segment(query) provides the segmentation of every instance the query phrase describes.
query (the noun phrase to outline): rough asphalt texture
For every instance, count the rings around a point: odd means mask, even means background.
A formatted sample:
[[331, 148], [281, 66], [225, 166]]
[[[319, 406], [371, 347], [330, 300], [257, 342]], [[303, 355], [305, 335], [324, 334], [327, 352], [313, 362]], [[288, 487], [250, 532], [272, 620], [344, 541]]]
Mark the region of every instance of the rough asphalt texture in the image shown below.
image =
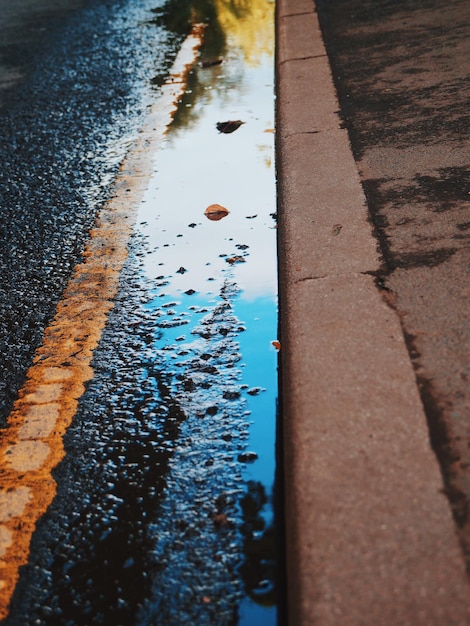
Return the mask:
[[[202, 314], [198, 332], [213, 335], [214, 358], [209, 362], [216, 373], [208, 372], [208, 361], [195, 353], [187, 370], [164, 359], [159, 351], [147, 347], [156, 341], [156, 317], [161, 324], [175, 322], [169, 307], [167, 317], [147, 305], [154, 284], [142, 278], [142, 258], [146, 253], [144, 241], [135, 237], [130, 247], [130, 256], [122, 274], [120, 291], [101, 343], [94, 356], [94, 379], [89, 385], [64, 441], [68, 455], [53, 474], [58, 484], [58, 494], [36, 528], [28, 564], [24, 566], [4, 626], [59, 626], [126, 625], [236, 624], [238, 607], [253, 580], [266, 579], [272, 561], [270, 552], [255, 545], [250, 527], [265, 528], [260, 513], [266, 495], [254, 480], [245, 486], [236, 459], [247, 430], [243, 399], [231, 400], [224, 412], [211, 410], [203, 420], [196, 410], [188, 411], [188, 403], [197, 401], [199, 409], [207, 402], [193, 381], [198, 376], [207, 385], [233, 390], [236, 337], [241, 322], [231, 312], [231, 299], [238, 293], [226, 286], [226, 302]], [[212, 518], [218, 512], [238, 523], [217, 530]], [[202, 593], [211, 593], [211, 603], [200, 602]], [[178, 376], [185, 379], [184, 395]], [[203, 479], [198, 464], [205, 464]], [[270, 541], [265, 532], [263, 545]], [[237, 572], [242, 561], [242, 576]]]
[[[282, 0], [278, 6], [278, 136], [282, 373], [284, 404], [289, 610], [290, 624], [440, 624], [470, 624], [470, 593], [461, 546], [468, 562], [467, 513], [470, 492], [468, 480], [468, 374], [469, 370], [468, 299], [469, 156], [468, 139], [469, 5], [464, 2], [410, 1], [398, 3], [318, 0], [319, 16], [312, 0]], [[327, 43], [324, 49], [318, 17]]]
[[77, 0], [56, 4], [40, 0], [15, 3], [0, 0], [0, 164], [0, 423], [4, 422], [24, 378], [25, 373], [72, 269], [79, 258], [86, 238], [100, 204], [105, 198], [110, 181], [125, 153], [125, 138], [135, 130], [141, 117], [141, 89], [169, 66], [182, 38], [165, 32], [152, 21], [152, 12], [159, 2]]

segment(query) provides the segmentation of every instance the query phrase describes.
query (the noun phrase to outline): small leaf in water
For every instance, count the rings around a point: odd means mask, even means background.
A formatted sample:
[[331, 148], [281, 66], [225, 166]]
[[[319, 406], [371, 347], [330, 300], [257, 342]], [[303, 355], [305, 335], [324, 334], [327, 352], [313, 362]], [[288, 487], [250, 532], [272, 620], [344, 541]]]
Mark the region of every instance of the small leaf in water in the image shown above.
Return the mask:
[[213, 221], [218, 221], [226, 217], [229, 213], [228, 209], [218, 204], [212, 204], [206, 208], [205, 212], [204, 212], [207, 218]]
[[339, 235], [342, 229], [342, 225], [340, 224], [335, 224], [332, 229], [332, 235], [335, 236]]
[[281, 343], [277, 340], [275, 340], [271, 342], [271, 343], [276, 350], [279, 351], [280, 351], [281, 347]]
[[214, 66], [219, 65], [223, 62], [223, 58], [217, 58], [213, 59], [205, 59], [201, 61], [201, 67], [206, 68]]
[[216, 527], [221, 527], [226, 525], [230, 522], [229, 521], [227, 517], [224, 513], [219, 513], [215, 515], [214, 514], [213, 519], [214, 523]]
[[240, 120], [230, 120], [232, 121], [220, 122], [216, 123], [216, 127], [219, 132], [227, 134], [232, 133], [238, 129], [244, 122]]
[[245, 258], [237, 255], [237, 256], [230, 257], [225, 259], [227, 263], [228, 263], [231, 265], [238, 263], [243, 263], [245, 262]]

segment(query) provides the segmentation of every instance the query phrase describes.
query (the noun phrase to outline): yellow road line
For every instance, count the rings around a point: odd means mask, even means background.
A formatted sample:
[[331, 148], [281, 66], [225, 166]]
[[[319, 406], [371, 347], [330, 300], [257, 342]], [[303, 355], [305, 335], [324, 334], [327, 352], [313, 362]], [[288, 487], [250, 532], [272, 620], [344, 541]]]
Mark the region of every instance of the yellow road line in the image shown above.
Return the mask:
[[90, 365], [94, 350], [99, 341], [117, 291], [120, 273], [127, 256], [127, 246], [138, 204], [142, 197], [151, 173], [151, 157], [172, 121], [178, 102], [185, 90], [187, 75], [197, 56], [202, 40], [203, 26], [196, 25], [183, 44], [157, 102], [153, 105], [138, 141], [126, 157], [114, 185], [113, 196], [99, 214], [84, 253], [84, 261], [77, 265], [59, 304], [53, 321], [45, 331], [42, 345], [38, 350], [5, 427], [0, 433], [0, 619], [5, 618], [19, 575], [19, 568], [28, 562], [31, 537], [37, 522], [47, 509], [56, 494], [56, 484], [50, 473], [64, 456], [63, 437], [76, 411], [79, 399], [85, 390], [84, 384], [94, 376]]

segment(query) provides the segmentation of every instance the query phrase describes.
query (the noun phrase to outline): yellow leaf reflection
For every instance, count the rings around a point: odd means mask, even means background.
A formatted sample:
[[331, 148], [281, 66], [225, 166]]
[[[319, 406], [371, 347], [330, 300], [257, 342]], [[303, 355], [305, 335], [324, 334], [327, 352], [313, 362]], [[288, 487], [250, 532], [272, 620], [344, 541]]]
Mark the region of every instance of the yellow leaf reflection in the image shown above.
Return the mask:
[[241, 48], [245, 56], [245, 61], [248, 65], [257, 66], [263, 53], [272, 55], [274, 47], [274, 35], [273, 24], [274, 2], [267, 0], [215, 0], [215, 4], [219, 22], [227, 37], [232, 39], [234, 44]]

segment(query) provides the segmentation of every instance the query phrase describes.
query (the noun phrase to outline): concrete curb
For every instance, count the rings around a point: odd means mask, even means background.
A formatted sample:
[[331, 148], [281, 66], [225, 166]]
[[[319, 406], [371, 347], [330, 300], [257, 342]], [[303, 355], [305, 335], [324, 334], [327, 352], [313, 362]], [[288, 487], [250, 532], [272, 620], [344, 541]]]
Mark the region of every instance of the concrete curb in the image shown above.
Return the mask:
[[289, 625], [441, 625], [470, 624], [470, 589], [437, 461], [430, 447], [426, 421], [399, 321], [382, 297], [373, 279], [381, 262], [368, 217], [366, 204], [346, 131], [340, 127], [337, 100], [313, 2], [309, 0], [279, 0], [277, 11], [277, 83], [278, 87], [277, 148], [279, 199], [280, 312], [286, 502], [288, 603]]

